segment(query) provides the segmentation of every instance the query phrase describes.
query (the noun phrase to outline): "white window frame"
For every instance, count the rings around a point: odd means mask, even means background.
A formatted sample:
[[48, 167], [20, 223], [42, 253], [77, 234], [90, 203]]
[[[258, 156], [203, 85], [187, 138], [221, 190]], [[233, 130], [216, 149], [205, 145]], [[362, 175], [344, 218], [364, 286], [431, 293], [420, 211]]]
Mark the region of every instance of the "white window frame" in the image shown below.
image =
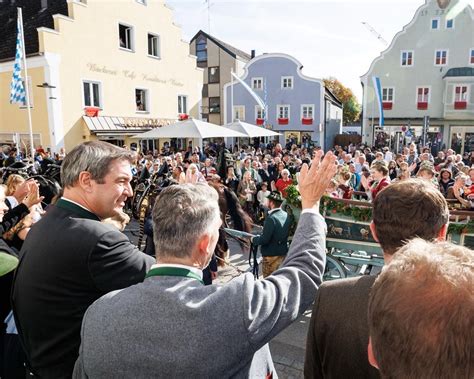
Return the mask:
[[[428, 90], [428, 96], [427, 101], [423, 101], [426, 102], [429, 104], [431, 99], [431, 86], [417, 86], [416, 89], [416, 96], [415, 100], [417, 105], [418, 103], [418, 93], [419, 89], [423, 89], [427, 88]], [[424, 93], [423, 96], [424, 98]]]
[[[436, 51], [435, 49], [434, 60], [434, 65], [438, 67], [443, 67], [448, 65], [449, 61], [449, 49], [437, 49]], [[437, 56], [437, 52], [446, 52], [446, 61], [443, 65], [443, 63], [437, 64], [436, 62]]]
[[[119, 45], [119, 49], [125, 51], [131, 52], [135, 52], [135, 46], [134, 41], [135, 37], [134, 26], [131, 25], [123, 22], [118, 21], [119, 31], [119, 40], [118, 38]], [[130, 48], [120, 46], [120, 26], [124, 26], [130, 29]]]
[[[395, 87], [384, 87], [381, 89], [382, 95], [382, 102], [389, 102], [394, 103], [395, 97]], [[385, 99], [384, 101], [384, 89], [388, 90], [387, 91], [387, 98], [389, 95], [390, 90], [392, 90], [392, 98], [391, 100]]]
[[[461, 102], [465, 101], [467, 104], [469, 99], [470, 93], [470, 86], [469, 84], [461, 83], [456, 83], [455, 85], [454, 83], [453, 94], [453, 104], [456, 102]], [[466, 98], [465, 100], [459, 99], [461, 100], [456, 100], [456, 88], [458, 88], [459, 87], [466, 87]]]
[[[430, 26], [430, 30], [439, 30], [441, 25], [441, 21], [440, 17], [435, 17], [431, 19]], [[433, 28], [433, 21], [437, 20], [435, 21], [437, 21], [437, 28]]]
[[[154, 58], [157, 59], [161, 59], [161, 38], [159, 34], [148, 32], [147, 35], [147, 53], [148, 57]], [[152, 36], [152, 38], [156, 39], [156, 51], [157, 49], [156, 55], [150, 54], [149, 49], [148, 42], [149, 36]]]
[[[281, 89], [287, 90], [288, 89], [294, 89], [294, 77], [292, 76], [282, 76], [281, 79]], [[288, 85], [288, 80], [291, 80], [291, 86], [284, 86], [285, 80]]]
[[[402, 50], [400, 56], [400, 63], [401, 67], [413, 67], [414, 65], [414, 50]], [[408, 62], [408, 54], [410, 54], [411, 52], [411, 64], [408, 64], [404, 65], [403, 62], [403, 54], [407, 54], [407, 64]]]
[[[264, 119], [264, 110], [261, 106], [257, 105], [255, 105], [255, 120], [261, 118], [259, 119]], [[261, 112], [261, 117], [259, 117], [259, 113]]]
[[[263, 90], [263, 77], [254, 77], [251, 79], [252, 89], [259, 90]], [[256, 82], [260, 82], [260, 87], [257, 87], [255, 86]]]
[[[280, 104], [275, 108], [277, 109], [276, 116], [277, 114], [277, 119], [288, 118], [286, 119], [290, 120], [290, 114], [291, 108], [289, 104]], [[281, 110], [285, 108], [287, 108], [287, 117], [280, 117], [281, 113]], [[283, 114], [284, 116], [284, 111]]]
[[[135, 107], [136, 113], [150, 113], [150, 107], [149, 105], [151, 104], [150, 99], [150, 93], [149, 89], [141, 87], [136, 87], [134, 91], [134, 97]], [[136, 91], [139, 90], [146, 92], [145, 93], [145, 109], [143, 110], [139, 110], [137, 109], [136, 100]]]
[[[448, 30], [454, 30], [455, 28], [455, 19], [450, 19], [446, 18], [445, 23], [445, 29]], [[452, 21], [452, 27], [450, 28], [448, 28], [448, 21]]]
[[[81, 84], [82, 100], [83, 108], [88, 107], [95, 107], [94, 102], [93, 88], [93, 84], [97, 84], [98, 86], [99, 98], [99, 108], [101, 109], [103, 108], [103, 104], [102, 97], [103, 99], [102, 92], [102, 82], [97, 80], [95, 80], [83, 79], [82, 81], [81, 79]], [[87, 83], [90, 85], [91, 101], [92, 105], [86, 105], [85, 103], [85, 99], [84, 84]]]
[[[233, 106], [232, 115], [232, 122], [237, 120], [244, 121], [245, 121], [245, 106], [243, 105], [235, 105]], [[235, 117], [237, 113], [239, 117]]]
[[474, 48], [470, 48], [472, 49], [469, 49], [469, 53], [468, 60], [469, 65], [474, 65]]
[[[314, 115], [315, 105], [313, 104], [301, 104], [301, 109], [300, 111], [301, 115], [301, 119], [305, 118], [309, 118], [314, 119]], [[308, 108], [308, 110], [311, 109], [311, 117], [305, 117], [304, 114], [304, 108]]]
[[[178, 95], [178, 114], [188, 114], [188, 96], [186, 95]], [[184, 113], [183, 110], [183, 99], [185, 100], [184, 104], [185, 106]], [[180, 110], [181, 107], [181, 112]]]

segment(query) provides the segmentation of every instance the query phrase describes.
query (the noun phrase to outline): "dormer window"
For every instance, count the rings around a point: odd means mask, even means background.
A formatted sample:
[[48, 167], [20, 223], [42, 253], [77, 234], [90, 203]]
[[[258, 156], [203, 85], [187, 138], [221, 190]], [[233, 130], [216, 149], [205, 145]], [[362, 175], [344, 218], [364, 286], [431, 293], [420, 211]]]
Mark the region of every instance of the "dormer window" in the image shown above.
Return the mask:
[[406, 67], [413, 66], [413, 62], [414, 52], [412, 51], [402, 51], [401, 54], [401, 66]]
[[293, 89], [293, 77], [291, 76], [283, 76], [281, 79], [281, 88], [284, 89]]

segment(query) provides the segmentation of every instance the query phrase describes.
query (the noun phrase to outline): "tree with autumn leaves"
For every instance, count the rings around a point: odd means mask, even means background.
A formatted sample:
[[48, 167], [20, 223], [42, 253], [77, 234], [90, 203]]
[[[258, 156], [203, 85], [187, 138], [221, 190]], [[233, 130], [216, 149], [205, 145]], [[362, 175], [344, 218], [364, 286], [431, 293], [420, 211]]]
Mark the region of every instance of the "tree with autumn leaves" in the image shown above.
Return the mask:
[[333, 77], [323, 79], [325, 85], [343, 104], [343, 125], [353, 124], [358, 121], [360, 116], [361, 110], [360, 105], [357, 100], [352, 90], [346, 87], [339, 81]]

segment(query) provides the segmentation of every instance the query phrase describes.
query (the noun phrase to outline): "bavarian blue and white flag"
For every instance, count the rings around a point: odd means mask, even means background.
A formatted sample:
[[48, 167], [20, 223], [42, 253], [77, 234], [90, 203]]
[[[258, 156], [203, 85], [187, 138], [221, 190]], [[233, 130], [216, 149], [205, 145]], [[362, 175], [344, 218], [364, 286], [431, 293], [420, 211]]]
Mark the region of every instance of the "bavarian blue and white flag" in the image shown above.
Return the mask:
[[372, 77], [374, 88], [377, 100], [379, 111], [380, 116], [379, 119], [379, 125], [382, 126], [384, 125], [384, 117], [383, 108], [382, 95], [382, 91], [379, 77]]
[[21, 61], [23, 57], [22, 51], [22, 26], [20, 21], [20, 17], [18, 15], [17, 24], [17, 31], [16, 50], [15, 61], [13, 71], [13, 75], [11, 84], [10, 97], [10, 104], [17, 104], [26, 105], [26, 93], [23, 84], [21, 76]]

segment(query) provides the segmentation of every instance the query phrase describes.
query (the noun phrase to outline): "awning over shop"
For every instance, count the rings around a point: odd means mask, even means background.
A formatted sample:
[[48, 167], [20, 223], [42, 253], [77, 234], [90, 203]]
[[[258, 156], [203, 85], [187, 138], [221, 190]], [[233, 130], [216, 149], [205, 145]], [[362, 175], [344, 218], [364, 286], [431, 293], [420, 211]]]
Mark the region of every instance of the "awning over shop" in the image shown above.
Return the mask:
[[125, 117], [103, 116], [93, 117], [83, 116], [83, 119], [91, 133], [99, 136], [112, 135], [121, 135], [123, 136], [134, 135], [148, 131], [165, 125], [169, 125], [177, 121], [174, 119], [140, 118], [136, 117]]

